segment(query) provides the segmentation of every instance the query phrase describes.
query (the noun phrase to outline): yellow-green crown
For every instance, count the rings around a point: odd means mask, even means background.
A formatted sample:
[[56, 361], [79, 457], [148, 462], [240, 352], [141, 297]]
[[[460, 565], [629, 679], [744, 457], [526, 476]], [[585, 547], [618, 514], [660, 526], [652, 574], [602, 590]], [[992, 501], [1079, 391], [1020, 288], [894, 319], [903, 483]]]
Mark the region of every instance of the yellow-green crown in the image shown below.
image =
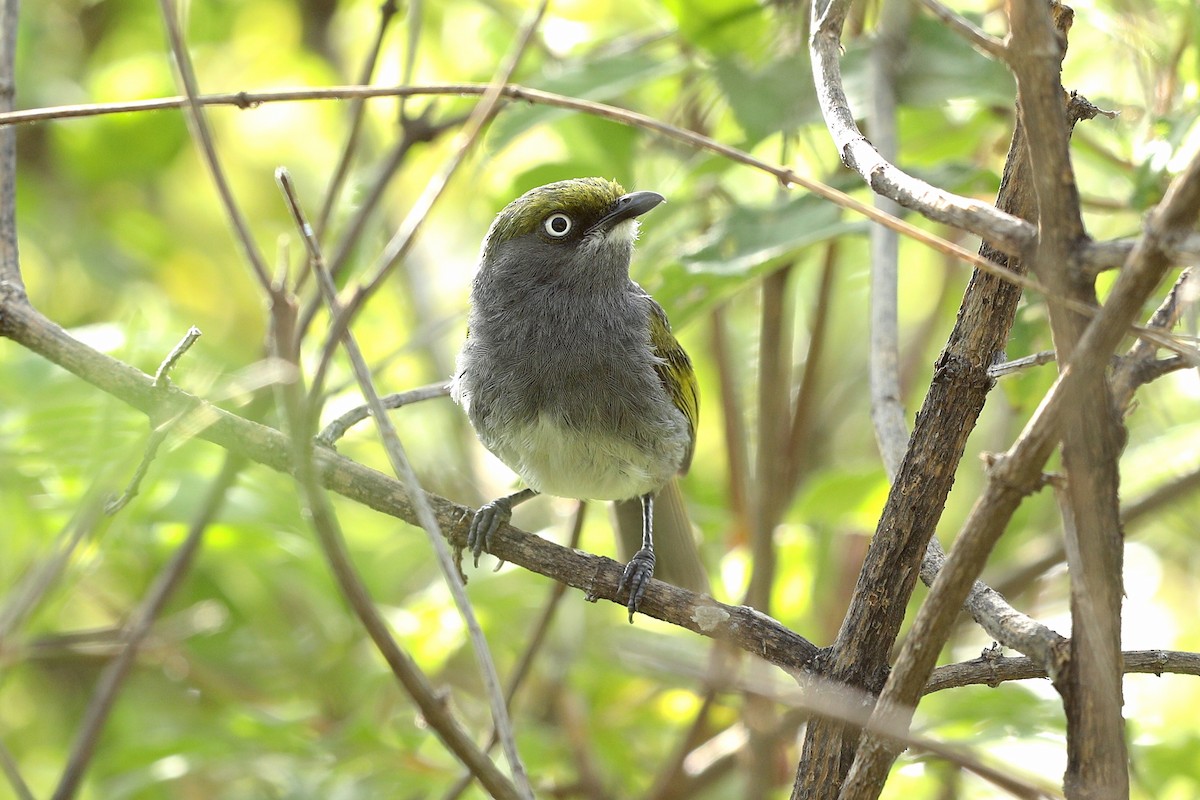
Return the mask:
[[507, 205], [495, 219], [488, 236], [489, 245], [513, 239], [535, 231], [550, 213], [563, 212], [585, 228], [604, 215], [626, 191], [618, 182], [600, 178], [578, 178], [553, 183], [530, 190]]

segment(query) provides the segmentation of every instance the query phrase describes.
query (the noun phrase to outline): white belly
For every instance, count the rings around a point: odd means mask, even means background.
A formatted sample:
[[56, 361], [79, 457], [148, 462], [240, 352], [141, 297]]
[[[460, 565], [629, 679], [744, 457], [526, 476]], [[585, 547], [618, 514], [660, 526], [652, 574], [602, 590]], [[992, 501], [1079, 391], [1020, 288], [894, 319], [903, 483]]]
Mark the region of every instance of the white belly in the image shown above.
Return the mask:
[[659, 489], [677, 473], [686, 449], [686, 438], [668, 436], [657, 442], [635, 443], [629, 440], [591, 432], [585, 435], [546, 416], [539, 416], [537, 421], [522, 427], [500, 441], [487, 442], [489, 448], [538, 492], [563, 497], [600, 500], [614, 500], [632, 498]]

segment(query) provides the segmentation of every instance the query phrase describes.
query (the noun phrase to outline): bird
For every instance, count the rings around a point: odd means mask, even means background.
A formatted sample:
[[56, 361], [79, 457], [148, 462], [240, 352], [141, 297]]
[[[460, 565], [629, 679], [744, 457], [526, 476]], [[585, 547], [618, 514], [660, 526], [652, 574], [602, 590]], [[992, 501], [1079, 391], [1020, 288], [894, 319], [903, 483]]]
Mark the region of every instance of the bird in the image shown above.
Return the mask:
[[641, 217], [665, 201], [656, 191], [627, 192], [617, 181], [591, 177], [565, 180], [531, 189], [501, 209], [484, 238], [471, 291], [466, 338], [457, 358], [450, 395], [465, 411], [481, 443], [521, 478], [527, 488], [484, 504], [473, 516], [466, 541], [476, 564], [502, 523], [510, 521], [513, 507], [539, 493], [583, 500], [641, 501], [641, 546], [624, 567], [616, 596], [628, 591], [626, 605], [631, 623], [656, 567], [653, 534], [655, 494], [687, 472], [694, 456], [699, 410], [699, 387], [691, 359], [675, 337], [663, 308], [628, 274]]

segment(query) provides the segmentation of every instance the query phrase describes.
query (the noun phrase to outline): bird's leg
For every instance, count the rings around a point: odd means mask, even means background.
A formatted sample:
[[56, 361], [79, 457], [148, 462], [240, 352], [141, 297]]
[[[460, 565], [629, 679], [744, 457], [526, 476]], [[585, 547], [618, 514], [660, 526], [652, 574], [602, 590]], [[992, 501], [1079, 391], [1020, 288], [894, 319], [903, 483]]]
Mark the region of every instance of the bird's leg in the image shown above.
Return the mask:
[[509, 522], [514, 506], [535, 496], [537, 492], [529, 487], [511, 495], [496, 499], [482, 506], [475, 514], [468, 530], [467, 547], [472, 553], [474, 566], [478, 567], [479, 557], [484, 550], [491, 552], [493, 536], [500, 526]]
[[631, 623], [650, 579], [653, 575], [655, 562], [653, 547], [653, 493], [647, 493], [641, 497], [643, 522], [642, 527], [642, 546], [625, 567], [618, 588], [618, 596], [628, 585], [629, 593], [627, 606]]

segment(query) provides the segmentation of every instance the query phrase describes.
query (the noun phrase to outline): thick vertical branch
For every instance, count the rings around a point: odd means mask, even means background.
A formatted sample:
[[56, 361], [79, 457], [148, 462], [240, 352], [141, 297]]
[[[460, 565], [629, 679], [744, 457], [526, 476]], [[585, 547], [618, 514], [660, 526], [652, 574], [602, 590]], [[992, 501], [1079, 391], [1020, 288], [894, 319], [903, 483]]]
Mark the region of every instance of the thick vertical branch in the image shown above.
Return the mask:
[[[1062, 422], [1063, 461], [1067, 477], [1064, 511], [1064, 534], [1071, 581], [1072, 636], [1069, 661], [1054, 682], [1063, 699], [1067, 719], [1068, 763], [1065, 788], [1070, 798], [1127, 798], [1129, 787], [1123, 724], [1120, 637], [1123, 539], [1119, 506], [1119, 458], [1126, 436], [1110, 392], [1104, 368], [1075, 377], [1082, 383], [1077, 402], [1065, 411]], [[1093, 280], [1075, 267], [1074, 252], [1085, 236], [1068, 148], [1069, 129], [1063, 111], [1060, 71], [1065, 42], [1072, 11], [1056, 3], [1051, 14], [1051, 5], [1041, 2], [1010, 2], [1012, 64], [1018, 85], [1019, 107], [1030, 137], [1029, 152], [1039, 203], [1039, 244], [1032, 265], [1038, 277], [1054, 294], [1093, 304], [1097, 301]], [[1059, 365], [1067, 365], [1090, 320], [1050, 301], [1050, 323]]]
[[[992, 464], [986, 489], [977, 501], [955, 543], [955, 547], [920, 610], [874, 714], [873, 723], [885, 730], [901, 727], [923, 689], [940, 650], [975, 579], [1025, 493], [1033, 489], [1041, 479], [1041, 468], [1056, 446], [1063, 421], [1069, 410], [1081, 404], [1091, 373], [1102, 372], [1147, 298], [1161, 281], [1169, 265], [1167, 253], [1173, 243], [1188, 232], [1200, 210], [1200, 154], [1171, 184], [1161, 204], [1148, 217], [1145, 236], [1139, 241], [1113, 287], [1108, 300], [1081, 337], [1071, 360], [1013, 446]], [[869, 737], [861, 746], [855, 766], [846, 782], [845, 798], [871, 797], [879, 794], [868, 772], [878, 770], [886, 746], [876, 737]], [[1048, 673], [1059, 678], [1069, 670], [1069, 651], [1056, 663], [1049, 665]], [[1071, 793], [1082, 796], [1075, 787]]]
[[[1042, 7], [1038, 40], [1033, 42], [1028, 19], [1021, 21], [1027, 26], [1018, 33], [1018, 22], [1014, 19], [1014, 71], [1020, 71], [1026, 85], [1033, 84], [1038, 88], [1019, 94], [1019, 123], [1028, 135], [1025, 143], [1013, 142], [1027, 168], [1028, 184], [1037, 191], [1040, 235], [1034, 259], [1047, 275], [1057, 268], [1056, 285], [1042, 279], [1059, 293], [1081, 301], [1095, 302], [1094, 292], [1083, 296], [1078, 285], [1067, 286], [1062, 278], [1083, 235], [1078, 199], [1067, 151], [1070, 133], [1078, 108], [1068, 103], [1072, 111], [1069, 120], [1057, 76], [1071, 19], [1070, 10], [1055, 4], [1053, 21], [1048, 6]], [[926, 641], [911, 641], [905, 646], [875, 716], [897, 725], [907, 721], [916, 698], [944, 638], [931, 610], [923, 608], [914, 627], [913, 640], [920, 634]], [[860, 751], [842, 796], [867, 799], [876, 795], [896, 750], [881, 743], [878, 737], [869, 737]], [[1103, 526], [1105, 503], [1112, 504], [1114, 529], [1119, 530], [1116, 520], [1116, 456], [1120, 447], [1108, 452], [1100, 442], [1085, 457], [1107, 460], [1108, 468], [1092, 463], [1087, 466], [1093, 478], [1086, 487], [1095, 494], [1089, 502], [1091, 522]], [[1102, 367], [1096, 375], [1075, 375], [1086, 402], [1073, 406], [1090, 405], [1094, 414], [1109, 406]], [[1077, 328], [1055, 331], [1056, 336], [1070, 337], [1072, 348], [1064, 353], [1060, 362], [1065, 364], [1088, 322], [1076, 315]], [[1119, 698], [1119, 649], [1114, 649], [1117, 658], [1115, 696]], [[1108, 741], [1121, 740], [1118, 704], [1116, 729]], [[1020, 497], [1009, 492], [1005, 504], [1014, 508]], [[1104, 487], [1100, 473], [1110, 474], [1111, 486]], [[1123, 748], [1115, 768], [1124, 771]], [[966, 558], [982, 565], [983, 553]], [[1058, 649], [1049, 641], [1047, 655], [1053, 656]], [[956, 551], [968, 546], [965, 539], [956, 544]], [[1120, 781], [1109, 787], [1119, 793]], [[1050, 441], [1041, 448], [1048, 454]], [[1070, 426], [1069, 418], [1064, 424], [1064, 433]], [[990, 549], [981, 539], [977, 544]], [[1055, 674], [1053, 662], [1047, 666]]]
[[[936, 363], [931, 385], [915, 421], [908, 448], [892, 486], [856, 586], [847, 615], [825, 663], [825, 677], [877, 694], [886, 680], [889, 653], [897, 635], [928, 544], [938, 522], [967, 441], [993, 383], [987, 370], [1006, 343], [1020, 295], [1019, 287], [976, 270], [968, 286], [946, 346]], [[859, 735], [857, 728], [821, 718], [810, 723], [793, 790], [793, 798], [835, 798], [850, 767]], [[996, 206], [1011, 213], [1032, 217], [1032, 199], [1026, 182], [1017, 178], [1023, 153], [1017, 129]], [[1019, 271], [1020, 261], [1009, 258], [984, 243], [980, 254]]]
[[[901, 402], [898, 351], [896, 279], [898, 251], [896, 234], [884, 226], [872, 226], [870, 370], [872, 419], [885, 468], [892, 478], [899, 468], [909, 436]], [[871, 52], [872, 142], [883, 157], [894, 161], [896, 151], [894, 74], [905, 53], [909, 6], [903, 3], [885, 5]], [[981, 626], [1001, 643], [1046, 664], [1063, 638], [1010, 606], [999, 593], [980, 582], [973, 587], [964, 607]], [[996, 206], [1026, 220], [1036, 217], [1036, 197], [1029, 179], [1023, 128], [1018, 124], [1015, 128]], [[947, 558], [937, 539], [931, 537], [921, 570], [921, 580], [930, 586]], [[1012, 267], [1003, 254], [985, 246], [979, 255]], [[876, 206], [896, 214], [897, 204], [877, 194]], [[925, 4], [940, 16], [951, 13], [935, 2]], [[985, 49], [994, 56], [1005, 57], [1002, 44], [999, 50]], [[1075, 115], [1083, 116], [1081, 108], [1076, 108]]]

